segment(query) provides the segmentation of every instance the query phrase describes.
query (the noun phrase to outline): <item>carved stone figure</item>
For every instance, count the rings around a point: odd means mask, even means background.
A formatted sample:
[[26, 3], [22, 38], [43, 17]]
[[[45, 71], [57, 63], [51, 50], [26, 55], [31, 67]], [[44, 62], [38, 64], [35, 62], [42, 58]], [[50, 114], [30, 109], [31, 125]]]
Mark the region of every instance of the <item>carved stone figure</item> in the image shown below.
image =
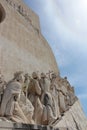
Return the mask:
[[54, 101], [54, 105], [53, 105], [55, 113], [55, 115], [57, 118], [60, 117], [59, 103], [59, 97], [58, 99], [59, 95], [59, 87], [56, 81], [57, 79], [56, 80], [56, 75], [57, 74], [53, 73], [51, 75], [51, 82], [50, 89], [52, 96], [54, 100], [52, 101]]
[[33, 72], [32, 75], [32, 79], [30, 81], [28, 88], [28, 97], [32, 104], [33, 104], [34, 108], [34, 114], [33, 118], [35, 122], [35, 123], [40, 124], [41, 123], [41, 119], [43, 110], [43, 107], [40, 101], [40, 98], [39, 98], [41, 94], [41, 88], [40, 88], [38, 76], [36, 72]]
[[6, 82], [4, 81], [4, 77], [0, 72], [0, 105], [1, 103], [3, 94], [6, 87]]
[[30, 122], [32, 124], [34, 124], [34, 120], [32, 119], [34, 112], [34, 108], [32, 104], [28, 98], [27, 97], [28, 85], [29, 87], [29, 82], [31, 78], [27, 72], [24, 76], [25, 78], [24, 83], [22, 88], [22, 92], [20, 96], [20, 99], [19, 104], [23, 111], [26, 117]]
[[62, 114], [67, 110], [66, 103], [66, 96], [68, 95], [64, 95], [66, 94], [62, 91], [64, 87], [62, 85], [61, 88], [59, 92], [59, 105], [61, 114]]
[[66, 88], [67, 90], [67, 94], [69, 98], [68, 101], [68, 105], [71, 105], [69, 106], [73, 105], [74, 101], [75, 103], [76, 98], [74, 90], [74, 87], [71, 86], [67, 79], [67, 77], [64, 77], [62, 80], [63, 84]]
[[39, 82], [40, 82], [40, 86], [42, 91], [41, 96], [41, 103], [44, 105], [43, 108], [42, 123], [42, 124], [47, 125], [52, 123], [56, 118], [55, 114], [53, 113], [55, 113], [53, 109], [53, 99], [50, 92], [50, 80], [48, 79], [47, 78], [45, 74], [43, 73], [41, 73], [41, 78]]
[[22, 110], [19, 105], [18, 101], [21, 93], [22, 85], [24, 81], [24, 78], [22, 72], [18, 72], [14, 74], [14, 79], [9, 82], [6, 87], [3, 97], [1, 105], [1, 116], [6, 116], [7, 118], [12, 120], [16, 122], [27, 123], [29, 123]]
[[44, 73], [41, 73], [41, 79], [39, 81], [41, 89], [41, 101], [43, 104], [44, 93], [45, 95], [45, 93], [50, 91], [50, 79], [49, 81]]
[[51, 81], [52, 77], [51, 78], [51, 74], [54, 72], [49, 70], [48, 73], [45, 74], [47, 74], [50, 81]]
[[[51, 85], [51, 89], [52, 89], [52, 86], [54, 86], [55, 89], [54, 90], [56, 91], [54, 91], [54, 96], [55, 96], [55, 99], [58, 99], [56, 101], [58, 102], [59, 110], [62, 116], [62, 113], [64, 113], [66, 111], [66, 102], [65, 102], [66, 90], [63, 85], [62, 85], [61, 78], [59, 75], [57, 76], [55, 74], [52, 74], [52, 77], [53, 77], [52, 83], [53, 85]], [[57, 95], [58, 97], [56, 97], [55, 95]], [[57, 101], [58, 100], [58, 101]], [[56, 104], [57, 104], [57, 103]]]
[[19, 104], [24, 114], [28, 120], [30, 124], [35, 124], [34, 120], [32, 119], [34, 112], [34, 108], [32, 104], [28, 98], [27, 98], [23, 92], [22, 92], [20, 96]]
[[43, 104], [44, 104], [43, 113], [42, 120], [42, 124], [46, 125], [50, 124], [49, 125], [51, 124], [57, 119], [54, 113], [53, 106], [53, 99], [50, 93], [48, 92], [47, 91], [44, 95]]
[[24, 75], [25, 78], [24, 83], [22, 89], [26, 97], [27, 97], [27, 92], [30, 79], [30, 77], [28, 73]]
[[74, 89], [68, 82], [66, 76], [65, 78], [61, 78], [58, 74], [58, 76], [54, 73], [52, 72], [50, 78], [49, 76], [49, 80], [44, 73], [41, 73], [40, 78], [40, 80], [37, 73], [35, 72], [32, 73], [32, 79], [28, 74], [28, 73], [23, 76], [23, 74], [21, 71], [14, 73], [14, 78], [6, 84], [6, 83], [2, 74], [0, 72], [0, 101], [1, 103], [0, 116], [12, 121], [22, 123], [29, 124], [27, 123], [33, 124], [52, 125], [56, 120], [60, 119], [60, 118], [65, 111], [69, 109], [69, 106], [73, 105], [76, 99]]

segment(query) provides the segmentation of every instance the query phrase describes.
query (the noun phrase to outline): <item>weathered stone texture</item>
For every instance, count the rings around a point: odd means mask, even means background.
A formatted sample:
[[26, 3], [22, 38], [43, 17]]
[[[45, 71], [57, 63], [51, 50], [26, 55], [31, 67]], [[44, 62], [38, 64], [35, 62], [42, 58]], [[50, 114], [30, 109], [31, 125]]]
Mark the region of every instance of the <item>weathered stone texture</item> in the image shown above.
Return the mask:
[[[3, 122], [5, 121], [1, 122], [0, 123], [0, 130], [72, 130], [72, 129], [64, 128], [66, 127], [62, 128], [64, 127], [58, 128], [56, 128], [56, 129], [50, 126], [46, 126], [36, 125], [30, 125], [20, 124], [8, 122]], [[5, 126], [6, 126], [6, 127], [5, 128]], [[73, 129], [73, 130], [74, 130], [75, 129]]]
[[87, 130], [87, 118], [86, 118], [82, 109], [79, 101], [76, 101], [74, 105], [70, 108], [70, 110], [66, 112], [62, 118], [62, 120], [59, 120], [61, 121], [55, 123], [54, 125], [56, 128], [59, 127], [67, 127], [65, 128], [69, 127], [67, 128], [72, 128], [72, 130]]
[[10, 4], [5, 0], [0, 0], [0, 3], [3, 7], [6, 13], [6, 15], [4, 21], [0, 23], [0, 67], [2, 70], [3, 74], [5, 74], [8, 80], [11, 77], [14, 72], [18, 70], [24, 70], [22, 71], [27, 72], [31, 73], [32, 71], [36, 71], [40, 70], [41, 71], [46, 72], [49, 70], [54, 70], [52, 71], [58, 72], [57, 65], [53, 54], [52, 51], [47, 42], [42, 35], [40, 30], [38, 17], [37, 16], [34, 12], [27, 8], [26, 5], [23, 4], [21, 0], [14, 0], [15, 6], [17, 5], [21, 5], [25, 11], [26, 13], [24, 14], [28, 13], [29, 15], [30, 20], [25, 19], [25, 17], [20, 14], [16, 9], [16, 6], [14, 9], [12, 3]]

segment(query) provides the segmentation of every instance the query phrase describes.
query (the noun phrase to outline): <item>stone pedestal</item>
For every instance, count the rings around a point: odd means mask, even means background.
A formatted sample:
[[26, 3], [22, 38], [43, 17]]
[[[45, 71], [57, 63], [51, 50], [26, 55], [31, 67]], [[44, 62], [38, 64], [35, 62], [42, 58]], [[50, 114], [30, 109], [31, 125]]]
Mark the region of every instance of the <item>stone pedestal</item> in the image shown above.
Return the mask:
[[64, 128], [55, 128], [50, 126], [36, 125], [30, 125], [22, 124], [14, 123], [2, 121], [0, 123], [0, 130], [70, 130], [72, 129]]

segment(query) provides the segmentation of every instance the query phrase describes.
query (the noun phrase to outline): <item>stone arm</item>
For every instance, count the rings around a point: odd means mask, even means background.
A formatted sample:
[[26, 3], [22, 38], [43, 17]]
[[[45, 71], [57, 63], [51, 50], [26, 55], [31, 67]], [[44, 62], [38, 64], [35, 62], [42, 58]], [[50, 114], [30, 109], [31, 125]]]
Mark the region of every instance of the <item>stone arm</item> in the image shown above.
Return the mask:
[[40, 78], [39, 84], [42, 92], [44, 91], [43, 83], [42, 82]]
[[36, 81], [35, 84], [35, 90], [37, 95], [41, 95], [41, 89], [38, 81]]

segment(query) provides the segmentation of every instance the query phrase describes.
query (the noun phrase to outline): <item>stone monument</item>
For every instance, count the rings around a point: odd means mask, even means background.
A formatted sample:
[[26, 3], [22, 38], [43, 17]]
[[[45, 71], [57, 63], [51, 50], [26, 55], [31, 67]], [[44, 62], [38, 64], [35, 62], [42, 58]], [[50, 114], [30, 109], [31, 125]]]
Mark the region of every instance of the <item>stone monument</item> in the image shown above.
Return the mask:
[[32, 73], [35, 69], [35, 71], [46, 72], [49, 70], [54, 70], [52, 71], [58, 72], [58, 68], [53, 54], [51, 49], [44, 37], [42, 35], [40, 29], [39, 19], [37, 15], [30, 9], [24, 4], [22, 0], [0, 0], [0, 67], [4, 75], [5, 73], [6, 77], [6, 78], [8, 81], [11, 76], [12, 78], [13, 73], [17, 71], [21, 70], [25, 72], [29, 72]]
[[55, 58], [50, 47], [44, 37], [42, 36], [40, 28], [39, 19], [37, 15], [30, 9], [26, 6], [22, 0], [0, 0], [0, 130], [39, 130], [53, 129], [54, 130], [87, 130], [87, 120], [83, 112], [78, 98], [75, 96], [74, 87], [72, 87], [66, 77], [61, 77]]

